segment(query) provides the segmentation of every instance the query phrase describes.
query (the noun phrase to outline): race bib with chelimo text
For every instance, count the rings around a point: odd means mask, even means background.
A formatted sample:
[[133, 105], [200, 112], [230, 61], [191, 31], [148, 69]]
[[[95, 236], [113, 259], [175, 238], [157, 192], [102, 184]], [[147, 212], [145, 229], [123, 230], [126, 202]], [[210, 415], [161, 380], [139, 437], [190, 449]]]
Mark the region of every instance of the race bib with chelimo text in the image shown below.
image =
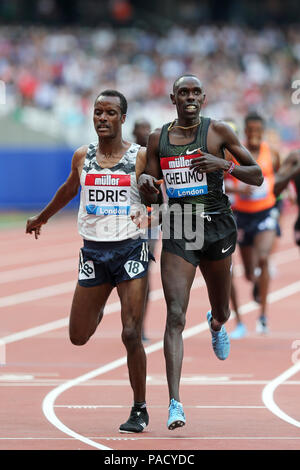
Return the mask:
[[86, 209], [87, 213], [100, 216], [115, 215], [129, 215], [130, 211], [130, 186], [131, 184], [130, 175], [106, 174], [86, 174], [84, 192], [85, 190]]
[[201, 154], [195, 154], [191, 155], [187, 155], [171, 157], [162, 157], [160, 161], [166, 188], [167, 195], [171, 198], [178, 198], [190, 196], [197, 196], [207, 194], [208, 190], [207, 183], [207, 178], [205, 173], [202, 174], [190, 169], [189, 167], [195, 157], [201, 156]]

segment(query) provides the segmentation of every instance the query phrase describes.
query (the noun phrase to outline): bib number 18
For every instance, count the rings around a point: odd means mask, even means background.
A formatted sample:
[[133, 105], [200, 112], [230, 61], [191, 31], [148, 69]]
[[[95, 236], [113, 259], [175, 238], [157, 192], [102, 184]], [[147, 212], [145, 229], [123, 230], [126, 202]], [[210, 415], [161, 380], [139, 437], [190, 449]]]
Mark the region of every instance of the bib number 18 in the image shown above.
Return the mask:
[[128, 260], [124, 266], [124, 267], [128, 275], [132, 278], [144, 271], [145, 269], [142, 263], [132, 260]]

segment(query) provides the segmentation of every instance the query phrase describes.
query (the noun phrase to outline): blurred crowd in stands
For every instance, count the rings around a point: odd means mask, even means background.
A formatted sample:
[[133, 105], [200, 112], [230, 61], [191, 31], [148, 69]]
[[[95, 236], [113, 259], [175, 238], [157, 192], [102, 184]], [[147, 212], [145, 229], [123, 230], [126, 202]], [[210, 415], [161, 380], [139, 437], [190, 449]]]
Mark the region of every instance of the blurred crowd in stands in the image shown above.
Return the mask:
[[111, 29], [108, 25], [98, 29], [80, 28], [49, 29], [44, 27], [1, 26], [0, 39], [0, 79], [6, 83], [6, 106], [1, 107], [1, 113], [10, 113], [29, 125], [50, 133], [64, 133], [69, 144], [77, 145], [89, 138], [96, 138], [92, 131], [91, 109], [95, 98], [101, 90], [108, 88], [116, 89], [124, 93], [129, 102], [127, 130], [129, 136], [134, 120], [143, 116], [150, 120], [153, 128], [168, 120], [172, 120], [175, 114], [169, 98], [174, 80], [180, 75], [189, 72], [201, 77], [207, 96], [203, 114], [218, 119], [231, 118], [241, 125], [244, 115], [251, 109], [261, 113], [283, 142], [300, 141], [300, 104], [292, 104], [292, 82], [300, 79], [300, 26], [288, 26], [283, 29], [269, 27], [258, 31], [244, 27], [207, 25], [196, 28], [174, 27], [166, 30], [164, 34], [132, 28]]

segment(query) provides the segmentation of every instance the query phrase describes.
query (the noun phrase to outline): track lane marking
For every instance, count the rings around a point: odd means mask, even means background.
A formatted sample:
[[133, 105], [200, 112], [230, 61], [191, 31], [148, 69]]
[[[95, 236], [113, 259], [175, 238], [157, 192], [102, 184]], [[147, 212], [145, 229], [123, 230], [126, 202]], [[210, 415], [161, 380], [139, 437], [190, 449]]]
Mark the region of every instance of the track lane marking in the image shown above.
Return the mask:
[[[239, 437], [235, 436], [209, 437], [203, 437], [195, 436], [197, 437], [190, 436], [192, 437], [180, 437], [180, 440], [300, 440], [300, 437], [290, 437], [286, 436], [280, 437], [274, 436], [276, 437]], [[110, 440], [116, 441], [129, 440], [133, 441], [144, 440], [174, 440], [178, 442], [178, 437], [120, 437], [91, 436], [87, 439]], [[6, 437], [0, 437], [0, 440], [53, 440], [55, 441], [60, 440], [73, 441], [78, 439], [69, 437]]]
[[300, 371], [300, 361], [299, 361], [274, 379], [269, 382], [263, 390], [262, 394], [262, 398], [263, 402], [268, 410], [282, 420], [296, 427], [300, 428], [300, 422], [290, 416], [286, 413], [282, 411], [276, 403], [274, 399], [274, 393], [277, 388], [281, 385], [286, 384], [288, 379]]
[[[0, 285], [18, 280], [24, 280], [42, 277], [53, 274], [76, 271], [78, 262], [78, 258], [74, 256], [68, 258], [53, 260], [47, 262], [6, 270], [0, 270]], [[287, 262], [297, 260], [298, 252], [296, 248], [292, 248], [290, 249], [278, 252], [272, 255], [271, 258], [278, 266]], [[243, 275], [243, 268], [241, 264], [234, 265], [235, 274]], [[155, 269], [156, 265], [151, 267]]]
[[[7, 248], [6, 253], [2, 253], [0, 257], [0, 269], [5, 268], [11, 266], [15, 266], [21, 263], [30, 263], [30, 266], [34, 261], [31, 246], [24, 247], [24, 251], [15, 251], [15, 243], [9, 242], [14, 247], [14, 251], [12, 252], [10, 247]], [[52, 260], [56, 258], [60, 259], [61, 257], [66, 255], [66, 250], [72, 250], [70, 251], [78, 250], [78, 253], [81, 245], [81, 240], [77, 241], [79, 242], [72, 241], [68, 243], [39, 247], [39, 248], [35, 253], [39, 260]]]
[[[86, 381], [127, 364], [127, 356], [122, 357], [107, 364], [64, 383], [60, 385], [48, 393], [43, 400], [42, 409], [45, 416], [49, 421], [53, 425], [66, 434], [75, 437], [79, 440], [99, 449], [101, 449], [101, 445], [90, 439], [88, 439], [69, 428], [57, 418], [54, 410], [56, 399], [63, 393], [73, 387], [85, 381]], [[268, 303], [273, 303], [300, 291], [300, 281], [290, 284], [268, 295]], [[196, 335], [201, 332], [208, 330], [208, 325], [206, 321], [190, 328], [183, 332], [183, 338], [186, 339]], [[163, 348], [163, 341], [160, 341], [145, 348], [146, 356]], [[245, 308], [248, 304], [244, 305], [240, 314], [245, 314], [258, 308], [258, 305], [254, 302], [250, 302], [251, 307]], [[251, 304], [255, 304], [255, 307]]]
[[[77, 280], [67, 282], [28, 291], [5, 297], [0, 298], [0, 307], [11, 306], [25, 302], [29, 302], [47, 297], [50, 297], [67, 293], [74, 291]], [[6, 344], [40, 334], [58, 329], [68, 325], [69, 317], [65, 317], [65, 318], [51, 322], [0, 338], [0, 340]], [[164, 298], [163, 289], [159, 288], [151, 291], [149, 295], [151, 301], [159, 300]], [[253, 310], [254, 308], [258, 308], [258, 304], [252, 301], [241, 307], [239, 311], [243, 314]], [[191, 290], [196, 289], [206, 285], [201, 275], [195, 277]], [[278, 260], [278, 264], [282, 264], [291, 261], [285, 257], [286, 251], [291, 251], [290, 249], [283, 252], [278, 253], [282, 256], [277, 256]], [[234, 276], [239, 277], [243, 274], [240, 263], [235, 266], [236, 271]], [[117, 312], [121, 304], [117, 303], [106, 305], [105, 312], [115, 308], [113, 305], [118, 305]]]

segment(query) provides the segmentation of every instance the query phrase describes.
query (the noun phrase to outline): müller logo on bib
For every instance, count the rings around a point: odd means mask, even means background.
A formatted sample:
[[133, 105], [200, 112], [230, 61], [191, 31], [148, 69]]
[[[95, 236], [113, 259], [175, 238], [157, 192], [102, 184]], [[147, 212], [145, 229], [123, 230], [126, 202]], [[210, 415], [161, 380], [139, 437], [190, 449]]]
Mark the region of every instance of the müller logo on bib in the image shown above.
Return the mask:
[[87, 174], [85, 181], [85, 189], [86, 207], [87, 213], [100, 216], [115, 215], [129, 215], [130, 211], [130, 183], [131, 185], [130, 175], [106, 174], [108, 175], [98, 174]]
[[88, 174], [86, 175], [85, 184], [87, 186], [130, 186], [130, 175], [107, 174]]
[[206, 194], [208, 191], [206, 174], [195, 171], [190, 169], [190, 165], [194, 158], [201, 156], [201, 152], [197, 154], [168, 157], [162, 157], [160, 161], [163, 174], [166, 186], [166, 190], [169, 197], [173, 198], [177, 198], [191, 196], [196, 196]]

